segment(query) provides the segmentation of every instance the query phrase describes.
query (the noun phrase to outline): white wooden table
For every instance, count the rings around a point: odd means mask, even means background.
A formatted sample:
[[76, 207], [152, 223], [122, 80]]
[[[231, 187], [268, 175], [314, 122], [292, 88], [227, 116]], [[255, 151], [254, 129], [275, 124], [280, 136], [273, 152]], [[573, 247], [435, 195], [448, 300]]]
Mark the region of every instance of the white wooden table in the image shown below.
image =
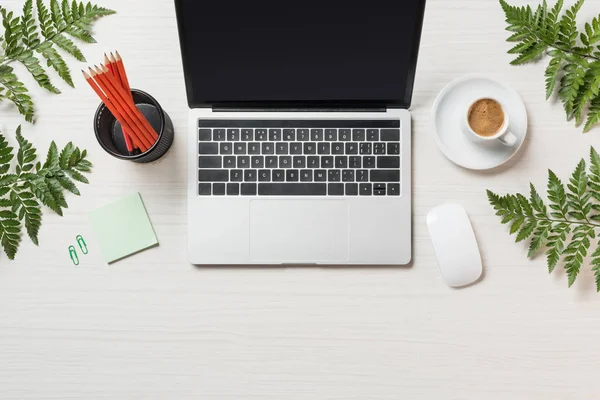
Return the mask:
[[[147, 166], [111, 159], [97, 144], [92, 131], [92, 115], [99, 101], [75, 71], [76, 90], [56, 81], [65, 94], [50, 97], [30, 83], [38, 108], [38, 121], [34, 126], [24, 123], [24, 133], [43, 152], [52, 139], [63, 145], [69, 141], [89, 150], [95, 169], [81, 197], [68, 196], [70, 208], [62, 219], [46, 211], [38, 248], [25, 241], [14, 263], [0, 256], [0, 399], [367, 399], [596, 399], [600, 390], [600, 295], [596, 295], [591, 272], [586, 268], [572, 289], [568, 289], [565, 273], [559, 270], [549, 277], [543, 258], [528, 262], [524, 246], [514, 244], [486, 201], [486, 187], [502, 193], [527, 190], [531, 180], [543, 190], [548, 166], [565, 179], [582, 156], [586, 158], [591, 144], [600, 145], [600, 128], [585, 136], [565, 121], [561, 106], [544, 101], [543, 65], [509, 67], [503, 14], [496, 0], [428, 0], [412, 113], [414, 120], [414, 262], [413, 268], [230, 268], [197, 268], [186, 261], [186, 135], [187, 111], [173, 0], [102, 0], [102, 4], [120, 12], [95, 24], [99, 44], [81, 46], [89, 62], [100, 63], [103, 52], [118, 49], [126, 59], [132, 85], [148, 91], [159, 100], [175, 122], [176, 142], [166, 159]], [[530, 118], [530, 133], [523, 149], [509, 166], [487, 173], [470, 172], [453, 165], [438, 151], [432, 136], [431, 106], [437, 93], [449, 81], [464, 74], [484, 72], [515, 86], [526, 102]], [[442, 282], [426, 227], [425, 216], [431, 207], [448, 200], [462, 203], [471, 215], [485, 264], [485, 279], [476, 286], [453, 291]], [[133, 191], [141, 192], [160, 241], [160, 246], [110, 266], [101, 259], [86, 213]], [[66, 248], [82, 233], [92, 249], [78, 268], [71, 265]], [[22, 121], [15, 111], [0, 107], [0, 125], [14, 145], [14, 130]], [[581, 17], [591, 17], [600, 10], [593, 0], [585, 4]], [[21, 8], [23, 0], [4, 0], [2, 5], [13, 11]], [[83, 66], [70, 59], [73, 72]]]

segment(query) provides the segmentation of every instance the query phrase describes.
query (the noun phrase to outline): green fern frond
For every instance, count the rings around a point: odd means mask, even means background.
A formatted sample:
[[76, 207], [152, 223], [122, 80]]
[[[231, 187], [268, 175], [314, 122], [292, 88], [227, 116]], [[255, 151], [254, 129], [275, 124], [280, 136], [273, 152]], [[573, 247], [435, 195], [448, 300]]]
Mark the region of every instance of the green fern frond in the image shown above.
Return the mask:
[[[545, 248], [548, 270], [551, 274], [560, 262], [567, 272], [569, 288], [575, 282], [590, 252], [592, 241], [596, 239], [600, 230], [600, 155], [591, 147], [589, 164], [581, 160], [565, 186], [552, 170], [548, 172], [548, 206], [531, 183], [529, 197], [519, 194], [501, 196], [491, 191], [487, 191], [488, 200], [503, 223], [509, 225], [509, 233], [516, 236], [516, 242], [529, 240], [528, 257], [533, 258]], [[600, 243], [591, 254], [591, 266], [596, 278], [597, 289], [600, 293]]]
[[74, 86], [69, 68], [63, 57], [56, 49], [60, 49], [80, 61], [85, 61], [85, 57], [79, 48], [68, 36], [90, 44], [96, 42], [91, 33], [93, 24], [96, 19], [113, 14], [114, 11], [95, 5], [75, 0], [71, 2], [67, 0], [49, 0], [48, 4], [41, 0], [25, 0], [21, 16], [16, 16], [0, 6], [0, 13], [4, 34], [0, 36], [3, 52], [0, 56], [0, 101], [7, 100], [14, 103], [19, 111], [29, 123], [34, 121], [34, 106], [27, 89], [8, 64], [16, 61], [24, 65], [40, 87], [57, 94], [61, 92], [52, 83], [40, 59], [44, 60], [47, 67], [53, 69], [61, 79], [71, 86]]
[[530, 6], [515, 7], [503, 0], [499, 0], [506, 17], [506, 30], [512, 33], [506, 40], [514, 45], [507, 53], [517, 56], [511, 61], [511, 65], [519, 65], [535, 61], [547, 54], [551, 59], [545, 71], [545, 87], [547, 100], [556, 90], [564, 107], [568, 120], [574, 120], [577, 127], [587, 118], [584, 128], [584, 133], [600, 122], [600, 116], [597, 112], [597, 108], [585, 115], [586, 109], [595, 107], [594, 99], [599, 96], [600, 88], [600, 22], [600, 16], [585, 24], [583, 31], [577, 31], [577, 15], [585, 1], [579, 0], [561, 15], [563, 0], [558, 0], [550, 10], [545, 0], [533, 10]]
[[76, 195], [81, 195], [70, 175], [74, 173], [84, 178], [77, 181], [88, 183], [87, 179], [83, 176], [81, 171], [90, 172], [92, 165], [87, 159], [87, 152], [76, 147], [70, 142], [60, 152], [54, 141], [51, 144], [44, 164], [36, 162], [37, 152], [30, 142], [24, 138], [19, 127], [15, 135], [19, 146], [16, 157], [15, 173], [9, 173], [11, 163], [15, 156], [13, 148], [9, 146], [4, 136], [0, 134], [0, 245], [10, 259], [14, 259], [21, 241], [23, 227], [32, 242], [37, 245], [39, 241], [38, 236], [42, 223], [42, 215], [41, 204], [45, 205], [62, 217], [64, 209], [68, 208], [64, 193], [69, 192]]

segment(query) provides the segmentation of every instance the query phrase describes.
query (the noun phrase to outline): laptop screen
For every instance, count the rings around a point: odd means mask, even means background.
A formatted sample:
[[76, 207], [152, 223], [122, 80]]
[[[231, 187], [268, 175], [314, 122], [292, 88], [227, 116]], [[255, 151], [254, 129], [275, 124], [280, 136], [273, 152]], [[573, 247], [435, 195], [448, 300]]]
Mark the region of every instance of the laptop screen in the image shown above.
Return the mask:
[[360, 2], [333, 0], [304, 0], [300, 1], [278, 0], [176, 0], [179, 30], [189, 105], [193, 107], [214, 105], [235, 106], [267, 106], [371, 105], [409, 107], [411, 99], [425, 0], [375, 0]]

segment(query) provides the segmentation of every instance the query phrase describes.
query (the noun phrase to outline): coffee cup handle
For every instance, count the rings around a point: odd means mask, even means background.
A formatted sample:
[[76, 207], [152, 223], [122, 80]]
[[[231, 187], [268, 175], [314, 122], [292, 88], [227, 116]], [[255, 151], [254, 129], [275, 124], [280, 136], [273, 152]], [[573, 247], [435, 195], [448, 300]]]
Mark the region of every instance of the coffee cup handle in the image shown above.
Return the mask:
[[501, 143], [507, 146], [514, 146], [517, 142], [518, 138], [511, 132], [509, 130], [506, 134], [499, 138], [498, 139]]

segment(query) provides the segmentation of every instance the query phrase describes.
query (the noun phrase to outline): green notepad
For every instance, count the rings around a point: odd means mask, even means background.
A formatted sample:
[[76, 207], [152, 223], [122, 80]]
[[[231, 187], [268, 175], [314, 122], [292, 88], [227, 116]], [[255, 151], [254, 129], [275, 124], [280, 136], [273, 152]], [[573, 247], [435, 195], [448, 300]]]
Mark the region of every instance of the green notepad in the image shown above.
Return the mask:
[[101, 208], [90, 212], [89, 215], [103, 254], [107, 262], [111, 263], [118, 260], [158, 244], [158, 241], [139, 193], [135, 193]]

